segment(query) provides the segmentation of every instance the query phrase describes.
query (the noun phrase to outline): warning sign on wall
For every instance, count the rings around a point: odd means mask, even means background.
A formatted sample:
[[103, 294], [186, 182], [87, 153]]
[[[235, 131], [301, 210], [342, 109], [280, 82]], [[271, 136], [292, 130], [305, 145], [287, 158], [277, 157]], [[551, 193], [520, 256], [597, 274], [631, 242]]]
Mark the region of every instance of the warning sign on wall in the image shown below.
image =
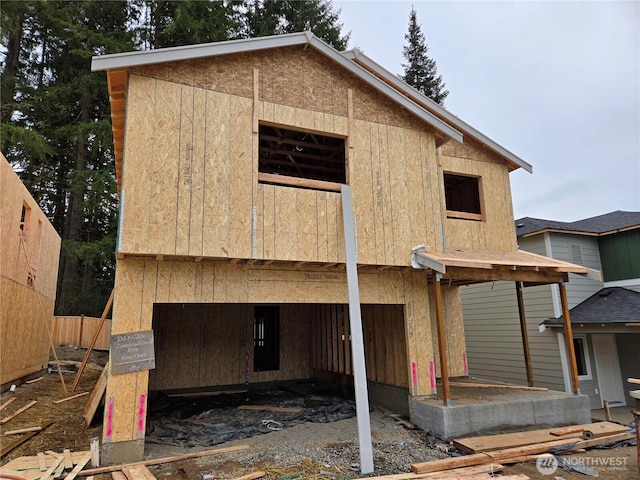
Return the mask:
[[154, 345], [153, 330], [149, 330], [122, 334], [112, 335], [110, 342], [110, 350], [111, 374], [116, 375], [123, 374], [145, 370], [154, 369], [155, 365]]

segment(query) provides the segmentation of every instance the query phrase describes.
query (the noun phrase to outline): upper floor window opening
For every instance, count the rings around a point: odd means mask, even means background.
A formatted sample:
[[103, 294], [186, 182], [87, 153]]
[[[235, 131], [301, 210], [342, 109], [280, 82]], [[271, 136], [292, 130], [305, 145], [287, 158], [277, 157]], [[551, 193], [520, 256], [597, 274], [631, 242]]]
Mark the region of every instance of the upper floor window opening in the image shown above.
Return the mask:
[[484, 220], [481, 177], [449, 173], [444, 173], [444, 186], [446, 211], [447, 217], [474, 220], [480, 221]]
[[19, 229], [20, 228], [21, 235], [25, 241], [27, 240], [29, 233], [29, 229], [31, 212], [31, 208], [25, 203], [23, 203], [21, 214]]
[[280, 184], [320, 190], [340, 191], [340, 185], [346, 183], [346, 151], [344, 138], [330, 136], [314, 132], [293, 130], [280, 126], [260, 124], [259, 129], [259, 145], [258, 180], [262, 183]]

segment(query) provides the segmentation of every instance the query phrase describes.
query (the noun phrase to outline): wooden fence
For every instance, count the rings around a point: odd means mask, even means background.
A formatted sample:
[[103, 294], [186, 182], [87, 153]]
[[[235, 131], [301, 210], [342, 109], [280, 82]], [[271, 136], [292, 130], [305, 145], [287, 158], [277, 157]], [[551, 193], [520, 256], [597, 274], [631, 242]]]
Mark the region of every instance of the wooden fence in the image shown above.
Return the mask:
[[[88, 348], [92, 340], [96, 330], [100, 322], [99, 318], [83, 316], [53, 316], [52, 331], [53, 341], [55, 345], [74, 345], [80, 347]], [[101, 350], [108, 350], [109, 346], [111, 327], [111, 320], [106, 320], [97, 339], [94, 349]]]

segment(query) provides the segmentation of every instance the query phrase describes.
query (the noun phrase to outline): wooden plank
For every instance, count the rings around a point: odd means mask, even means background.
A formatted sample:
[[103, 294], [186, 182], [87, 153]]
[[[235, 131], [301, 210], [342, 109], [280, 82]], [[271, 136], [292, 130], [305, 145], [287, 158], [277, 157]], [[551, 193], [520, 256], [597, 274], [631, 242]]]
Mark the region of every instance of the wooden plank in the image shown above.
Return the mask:
[[41, 480], [49, 480], [54, 477], [53, 476], [54, 473], [64, 461], [64, 457], [59, 457], [61, 458], [56, 458], [56, 459], [52, 465], [47, 469], [41, 478]]
[[234, 480], [252, 480], [260, 478], [266, 475], [266, 472], [262, 471], [258, 471], [243, 476], [234, 478]]
[[80, 459], [73, 469], [68, 475], [64, 477], [64, 480], [72, 480], [76, 478], [83, 468], [84, 468], [91, 458], [91, 453], [89, 452], [84, 455], [81, 460]]
[[4, 424], [35, 405], [38, 401], [31, 401], [31, 402], [21, 408], [15, 412], [11, 415], [0, 420], [0, 424]]
[[112, 479], [113, 480], [127, 480], [127, 478], [124, 473], [116, 471], [112, 472], [111, 471]]
[[576, 445], [571, 448], [570, 451], [573, 451], [592, 447], [597, 445], [601, 445], [630, 439], [634, 438], [635, 434], [628, 432], [626, 433], [622, 433], [598, 437], [586, 440], [581, 440], [576, 443]]
[[80, 397], [90, 394], [92, 392], [84, 392], [75, 395], [58, 400], [52, 402], [53, 404], [57, 404], [61, 403]]
[[[568, 427], [561, 429], [544, 429], [522, 432], [516, 432], [504, 434], [455, 439], [452, 444], [457, 448], [467, 453], [479, 453], [502, 449], [510, 447], [524, 446], [558, 440], [558, 436], [582, 436], [583, 431], [591, 431], [594, 436], [604, 436], [627, 432], [629, 428], [609, 422], [595, 422], [597, 423], [579, 425]], [[562, 433], [565, 429], [568, 433]]]
[[39, 431], [43, 428], [39, 426], [35, 426], [37, 427], [29, 427], [16, 430], [7, 431], [2, 433], [2, 436], [5, 436], [19, 434], [37, 431]]
[[302, 411], [302, 408], [294, 407], [275, 407], [271, 406], [249, 405], [241, 405], [236, 408], [241, 410], [260, 411], [266, 411], [282, 413], [298, 413]]
[[43, 380], [46, 378], [43, 376], [41, 377], [27, 381], [26, 380], [25, 384], [30, 384], [38, 382]]
[[478, 465], [494, 462], [501, 462], [517, 456], [549, 452], [552, 448], [578, 442], [580, 438], [566, 438], [568, 439], [559, 440], [526, 446], [473, 454], [465, 456], [414, 464], [411, 465], [411, 470], [415, 473], [424, 473], [447, 470], [453, 468]]
[[579, 394], [579, 382], [576, 357], [574, 348], [572, 328], [565, 283], [558, 283], [558, 284], [563, 315], [563, 332], [565, 337], [566, 351], [569, 362], [571, 382], [572, 382], [572, 390], [574, 394]]
[[191, 453], [182, 455], [178, 455], [130, 463], [131, 464], [117, 465], [109, 466], [86, 470], [80, 473], [79, 476], [86, 476], [112, 472], [119, 470], [126, 466], [137, 465], [143, 465], [147, 466], [168, 463], [218, 454], [235, 452], [249, 449], [249, 445], [237, 445], [239, 446], [228, 447]]
[[65, 467], [65, 469], [69, 469], [73, 467], [74, 463], [71, 456], [71, 452], [70, 449], [64, 449], [63, 452], [64, 457], [63, 459]]
[[[356, 480], [364, 480], [364, 478], [368, 480], [394, 480], [417, 479], [422, 479], [426, 478], [435, 480], [438, 479], [449, 479], [455, 476], [459, 476], [469, 480], [476, 479], [475, 475], [486, 473], [500, 472], [504, 470], [504, 465], [493, 463], [491, 464], [457, 468], [442, 472], [433, 472], [421, 474], [411, 473], [404, 473], [370, 477], [364, 477]], [[475, 477], [469, 477], [473, 475]], [[500, 477], [502, 480], [504, 477]]]
[[155, 476], [148, 470], [146, 466], [142, 465], [131, 465], [127, 466], [123, 466], [122, 471], [126, 476], [130, 480], [157, 480]]
[[0, 406], [0, 411], [2, 410], [16, 400], [16, 397], [12, 397], [1, 405]]
[[106, 390], [108, 375], [108, 371], [110, 366], [109, 362], [107, 362], [94, 388], [91, 393], [84, 412], [86, 426], [90, 426], [93, 419]]
[[42, 425], [41, 430], [35, 431], [33, 432], [29, 432], [24, 436], [16, 440], [10, 444], [0, 448], [0, 458], [19, 446], [48, 427], [54, 422], [52, 421], [47, 421]]
[[229, 394], [245, 393], [249, 390], [243, 389], [236, 390], [232, 390], [212, 391], [198, 392], [178, 393], [166, 394], [167, 397], [174, 398], [192, 397], [213, 396]]
[[45, 455], [43, 452], [39, 452], [37, 455], [38, 462], [40, 471], [44, 471], [43, 472], [47, 470], [47, 464]]

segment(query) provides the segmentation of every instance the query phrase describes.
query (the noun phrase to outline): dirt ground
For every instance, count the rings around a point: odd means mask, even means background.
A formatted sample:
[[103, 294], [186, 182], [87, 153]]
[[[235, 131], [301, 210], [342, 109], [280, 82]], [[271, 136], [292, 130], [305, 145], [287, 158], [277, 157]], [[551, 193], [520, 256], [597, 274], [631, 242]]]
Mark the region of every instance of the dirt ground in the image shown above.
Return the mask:
[[[200, 480], [233, 479], [257, 470], [267, 471], [266, 479], [290, 480], [301, 479], [329, 479], [344, 480], [358, 478], [359, 461], [356, 418], [349, 418], [329, 423], [302, 423], [285, 429], [204, 448], [146, 443], [145, 458], [155, 458], [235, 445], [248, 445], [249, 449], [238, 452], [223, 454], [150, 467], [153, 474], [159, 479], [195, 479]], [[50, 449], [59, 453], [66, 449], [77, 451], [89, 450], [90, 438], [101, 436], [101, 413], [99, 412], [91, 427], [85, 427], [83, 414], [88, 395], [57, 404], [52, 402], [65, 397], [58, 375], [52, 372], [44, 376], [43, 380], [19, 386], [14, 393], [7, 392], [0, 397], [0, 404], [15, 396], [16, 400], [2, 411], [1, 417], [5, 418], [32, 400], [38, 401], [33, 407], [1, 426], [2, 432], [40, 425], [49, 420], [53, 420], [53, 424], [2, 458], [0, 466], [20, 456], [33, 456]], [[422, 462], [447, 457], [443, 450], [447, 447], [418, 430], [407, 430], [394, 419], [376, 410], [371, 412], [371, 423], [376, 475], [407, 472], [411, 463]], [[635, 447], [623, 447], [607, 450], [593, 450], [565, 457], [574, 465], [584, 465], [595, 470], [599, 478], [607, 480], [640, 480]], [[564, 471], [561, 467], [550, 475], [543, 475], [531, 461], [507, 467], [502, 474], [524, 474], [533, 479], [575, 480], [587, 478], [582, 473]], [[88, 392], [93, 388], [107, 359], [107, 352], [93, 352], [88, 365], [74, 393]], [[72, 346], [58, 349], [60, 359], [79, 364], [86, 351]], [[20, 436], [0, 436], [0, 446], [4, 447]], [[64, 379], [69, 389], [74, 379], [74, 375], [65, 375]], [[106, 480], [112, 478], [110, 474], [95, 475], [95, 480]]]

